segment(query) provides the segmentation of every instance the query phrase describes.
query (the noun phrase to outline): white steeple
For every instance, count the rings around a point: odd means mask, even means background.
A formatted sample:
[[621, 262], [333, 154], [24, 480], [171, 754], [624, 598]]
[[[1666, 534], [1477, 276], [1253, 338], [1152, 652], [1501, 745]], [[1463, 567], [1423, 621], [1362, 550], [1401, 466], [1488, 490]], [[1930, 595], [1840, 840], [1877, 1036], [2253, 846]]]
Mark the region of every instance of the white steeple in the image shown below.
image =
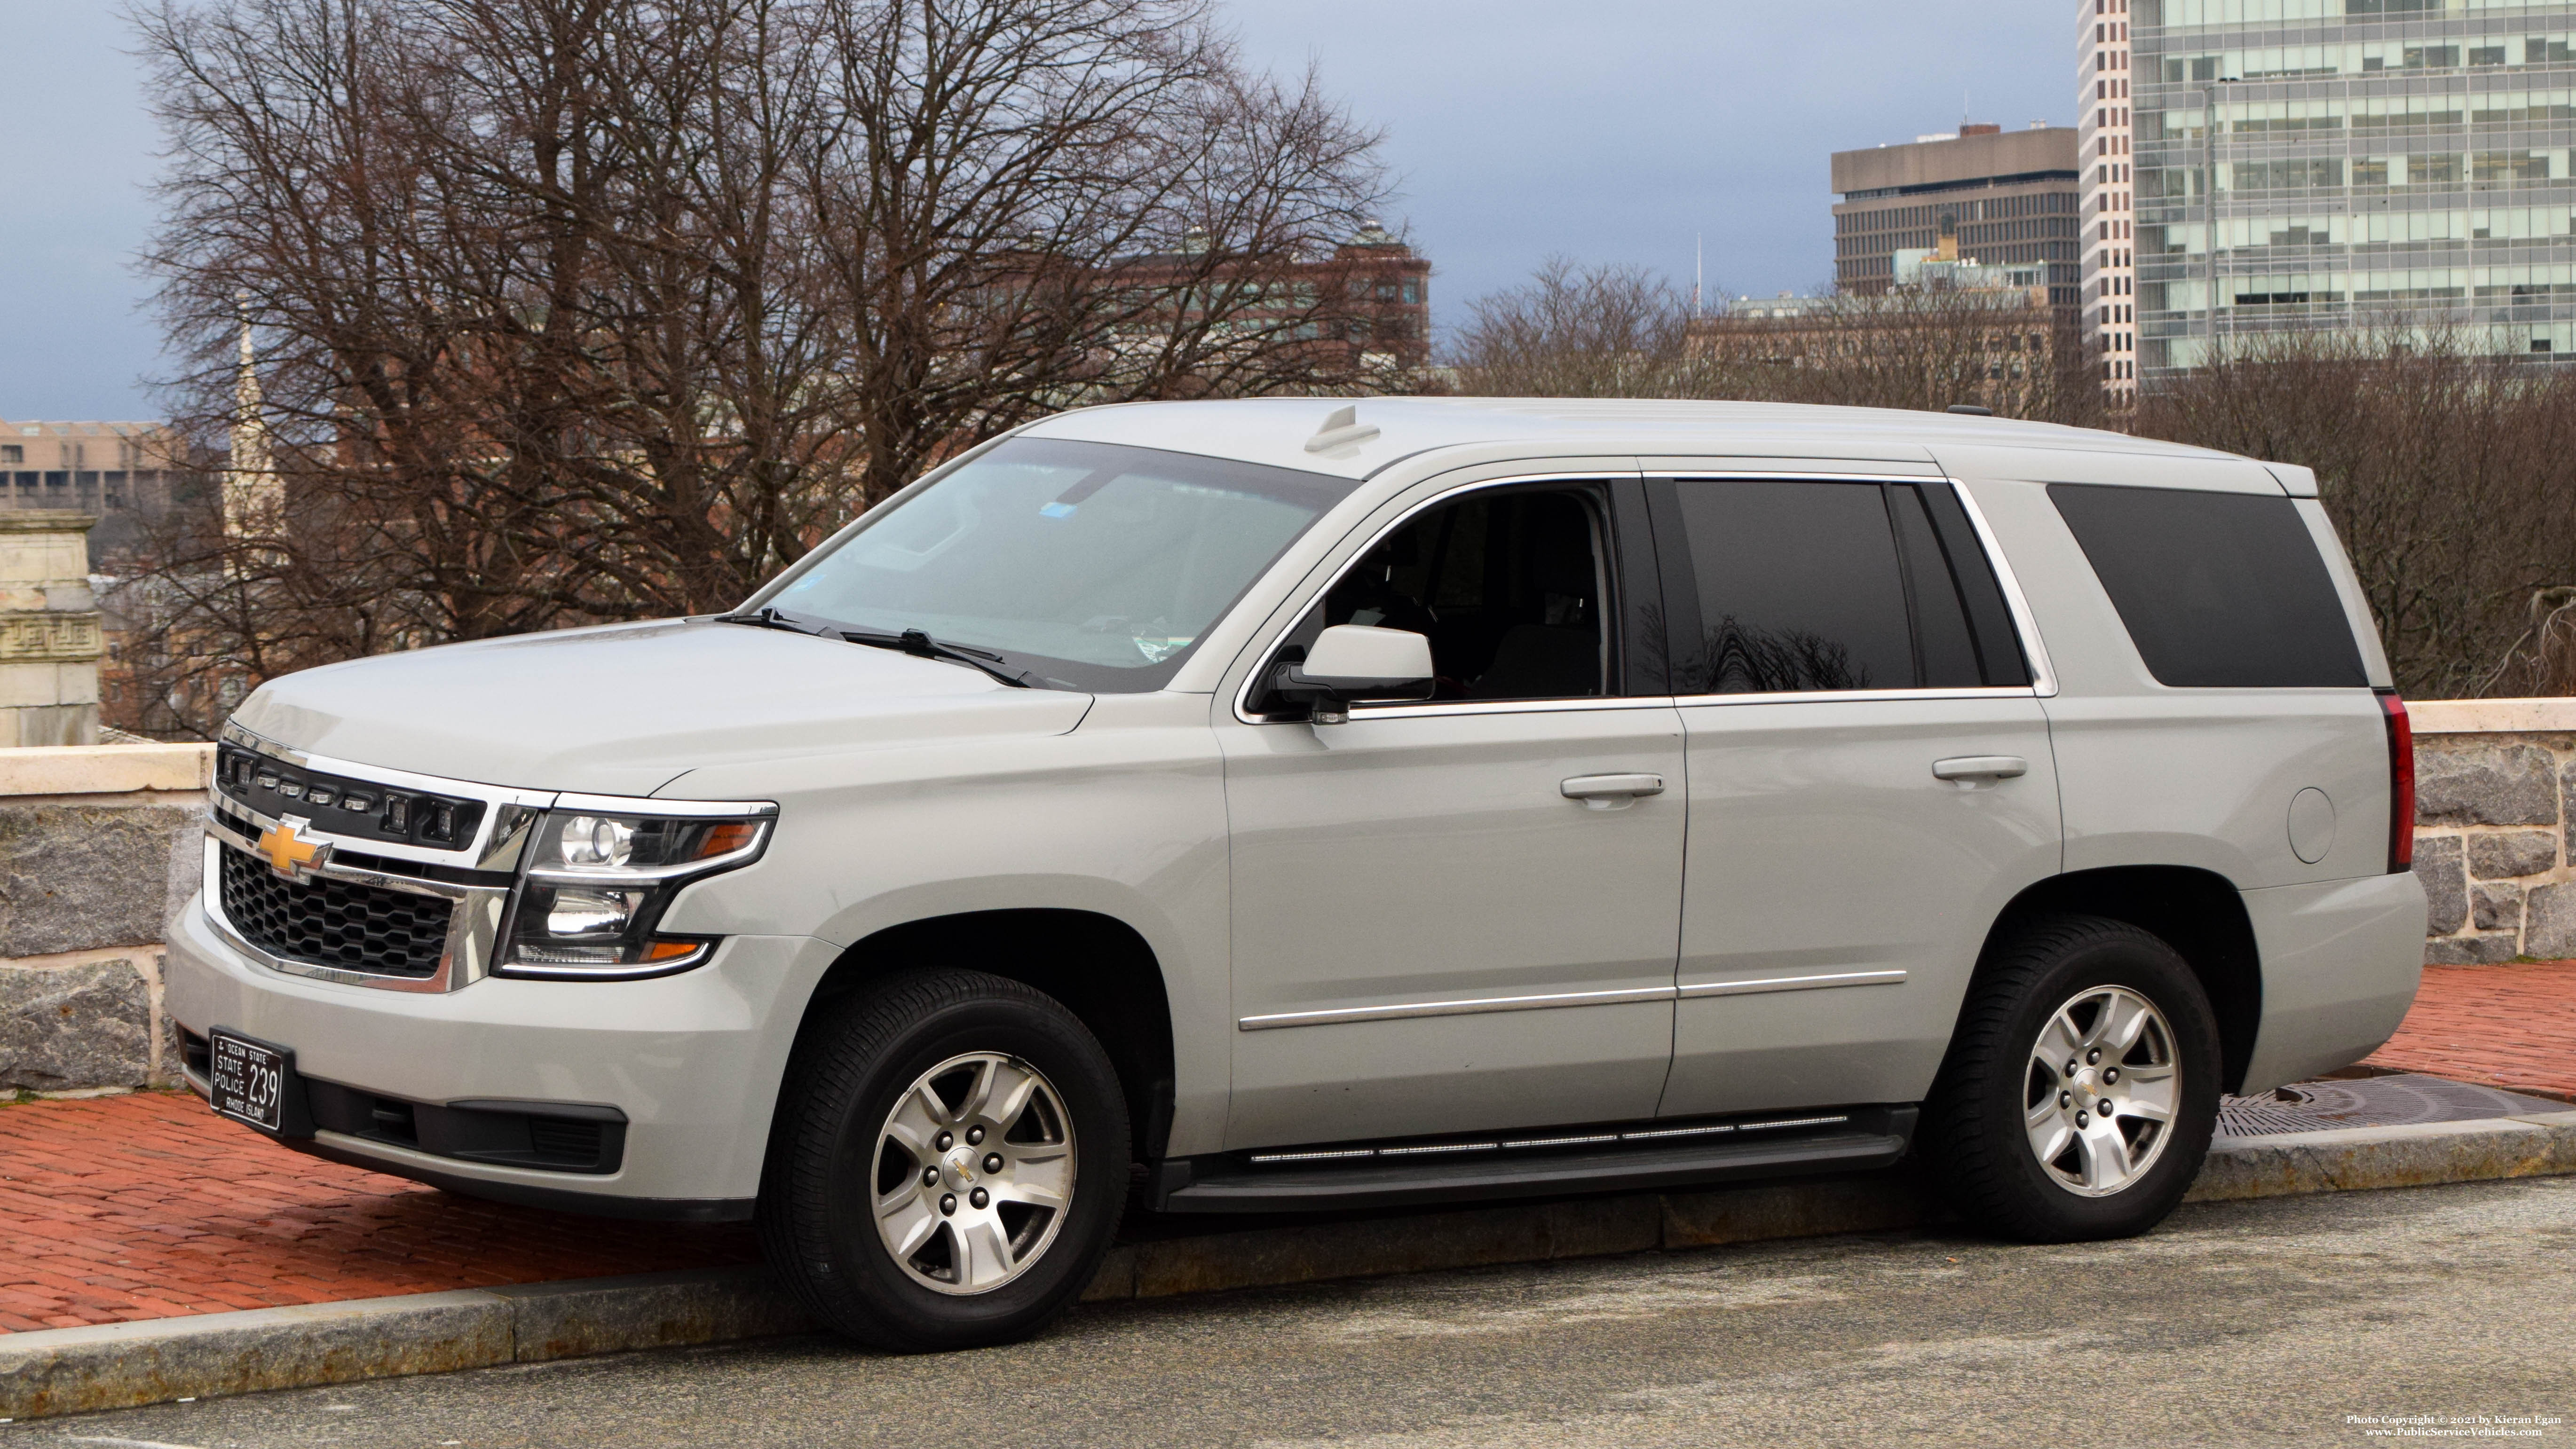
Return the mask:
[[284, 504], [282, 483], [275, 470], [269, 431], [264, 419], [261, 390], [256, 373], [251, 326], [246, 313], [241, 320], [235, 414], [230, 431], [230, 457], [222, 483], [223, 528], [228, 539], [272, 538], [282, 531]]

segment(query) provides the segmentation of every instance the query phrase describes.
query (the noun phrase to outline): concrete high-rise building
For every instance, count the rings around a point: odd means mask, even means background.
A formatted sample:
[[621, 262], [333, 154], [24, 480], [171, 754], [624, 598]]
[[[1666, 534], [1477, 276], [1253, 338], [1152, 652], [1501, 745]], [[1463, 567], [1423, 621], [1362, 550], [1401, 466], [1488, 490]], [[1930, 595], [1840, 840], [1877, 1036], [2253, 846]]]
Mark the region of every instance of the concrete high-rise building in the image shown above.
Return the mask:
[[2078, 154], [2082, 168], [2081, 235], [2081, 339], [2098, 361], [2099, 372], [2115, 406], [2133, 401], [2137, 377], [2133, 152], [2129, 0], [2083, 0], [2079, 8], [2079, 89]]
[[1832, 155], [1837, 289], [1869, 296], [1897, 286], [1901, 254], [1934, 255], [1950, 236], [1957, 259], [1989, 266], [2042, 266], [2051, 304], [2071, 310], [2078, 298], [2076, 132], [2035, 122], [2029, 129], [2007, 132], [1995, 125], [1963, 125], [1959, 132]]
[[[2088, 222], [2134, 231], [2134, 304], [2106, 295], [2091, 305], [2135, 305], [2136, 373], [2143, 379], [2196, 364], [2237, 337], [2286, 330], [2447, 324], [2484, 351], [2558, 358], [2576, 349], [2576, 180], [2568, 169], [2576, 132], [2576, 4], [2524, 4], [2495, 0], [2098, 0], [2083, 0], [2087, 104], [2105, 141], [2115, 105], [2134, 143], [2134, 183], [2125, 156], [2088, 154]], [[2124, 64], [2090, 68], [2111, 50], [2114, 27], [2125, 39]]]

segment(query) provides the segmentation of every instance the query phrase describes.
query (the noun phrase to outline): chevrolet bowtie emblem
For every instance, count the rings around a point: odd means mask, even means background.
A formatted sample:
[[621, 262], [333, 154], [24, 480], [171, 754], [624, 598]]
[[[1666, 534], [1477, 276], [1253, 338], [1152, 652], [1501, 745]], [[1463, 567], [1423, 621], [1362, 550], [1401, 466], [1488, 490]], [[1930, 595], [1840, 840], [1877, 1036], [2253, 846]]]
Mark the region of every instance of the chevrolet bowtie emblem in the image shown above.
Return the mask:
[[314, 869], [327, 863], [333, 848], [331, 843], [307, 841], [298, 833], [310, 822], [289, 817], [262, 833], [258, 842], [258, 851], [266, 856], [277, 874], [290, 880], [302, 880]]

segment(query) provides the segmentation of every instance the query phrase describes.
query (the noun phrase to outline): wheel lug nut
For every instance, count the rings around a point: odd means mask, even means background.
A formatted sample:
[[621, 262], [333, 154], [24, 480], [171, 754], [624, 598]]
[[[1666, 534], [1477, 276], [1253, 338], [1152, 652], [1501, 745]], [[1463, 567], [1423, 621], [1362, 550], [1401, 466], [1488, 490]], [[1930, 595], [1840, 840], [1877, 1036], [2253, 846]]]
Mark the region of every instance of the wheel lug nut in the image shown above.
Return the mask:
[[978, 1209], [982, 1209], [988, 1206], [990, 1199], [989, 1193], [984, 1189], [979, 1187], [972, 1191], [969, 1199], [972, 1206]]
[[2106, 1069], [2103, 1075], [2103, 1080], [2107, 1083], [2116, 1082], [2119, 1074], [2117, 1067]]
[[983, 1163], [984, 1170], [989, 1174], [998, 1173], [1004, 1168], [1004, 1160], [999, 1153], [991, 1153], [986, 1156]]
[[2070, 1078], [2074, 1077], [2078, 1070], [2078, 1064], [2074, 1059], [2070, 1058], [2064, 1070], [2064, 1075]]
[[2088, 1052], [2085, 1059], [2088, 1064], [2098, 1063], [2101, 1056], [2099, 1049], [2095, 1049]]
[[922, 1180], [924, 1185], [936, 1185], [940, 1178], [940, 1169], [935, 1166], [927, 1166], [923, 1169]]
[[2080, 1129], [2084, 1128], [2088, 1126], [2088, 1115], [2080, 1110], [2076, 1115], [2075, 1120], [2075, 1125]]
[[940, 1210], [943, 1215], [953, 1215], [957, 1206], [957, 1198], [952, 1194], [943, 1194], [940, 1200]]
[[946, 1131], [942, 1131], [936, 1137], [934, 1143], [935, 1149], [944, 1152], [953, 1145], [954, 1139], [953, 1135]]
[[978, 1145], [984, 1140], [985, 1130], [981, 1125], [970, 1128], [966, 1135], [966, 1140], [969, 1145]]
[[2071, 1106], [2073, 1101], [2071, 1093], [2060, 1091], [2058, 1105], [2062, 1108]]

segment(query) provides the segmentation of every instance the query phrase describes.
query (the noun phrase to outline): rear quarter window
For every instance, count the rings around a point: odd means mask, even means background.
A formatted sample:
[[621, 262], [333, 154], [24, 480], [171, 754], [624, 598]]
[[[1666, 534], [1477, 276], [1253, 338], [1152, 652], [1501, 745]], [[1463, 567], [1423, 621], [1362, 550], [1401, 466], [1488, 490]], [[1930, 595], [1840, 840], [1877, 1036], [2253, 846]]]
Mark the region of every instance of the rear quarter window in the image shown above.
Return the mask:
[[2181, 687], [2365, 687], [2368, 679], [2339, 595], [2304, 521], [2288, 497], [2135, 487], [2059, 483], [2047, 492], [2085, 553], [2151, 674], [2163, 685]]

